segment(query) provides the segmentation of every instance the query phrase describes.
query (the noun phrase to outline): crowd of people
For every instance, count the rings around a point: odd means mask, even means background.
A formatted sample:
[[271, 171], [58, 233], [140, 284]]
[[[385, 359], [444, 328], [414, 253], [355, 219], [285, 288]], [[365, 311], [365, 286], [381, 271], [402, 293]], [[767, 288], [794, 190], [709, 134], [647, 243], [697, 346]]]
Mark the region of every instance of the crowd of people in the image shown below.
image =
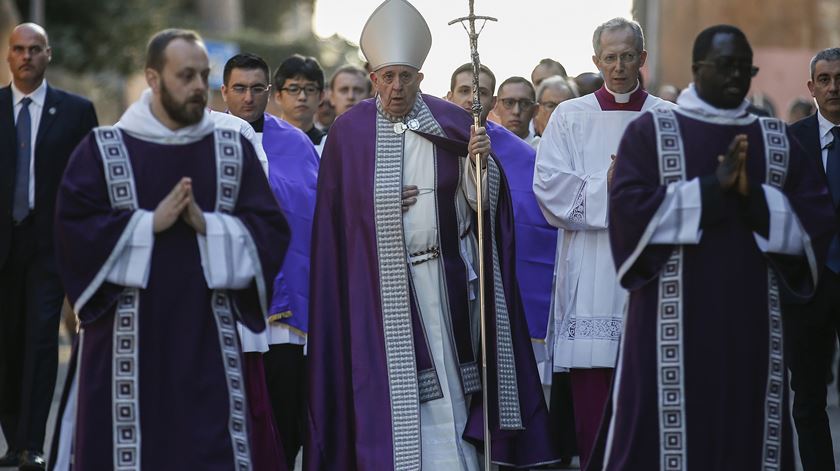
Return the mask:
[[[316, 58], [292, 54], [271, 68], [264, 58], [244, 51], [226, 61], [221, 92], [226, 111], [208, 109], [209, 57], [200, 35], [187, 29], [166, 29], [149, 39], [144, 70], [147, 88], [114, 125], [99, 125], [92, 102], [50, 86], [45, 78], [52, 51], [46, 30], [32, 22], [16, 26], [8, 43], [12, 84], [0, 89], [0, 204], [7, 215], [0, 220], [0, 424], [7, 445], [0, 466], [29, 470], [292, 470], [301, 458], [305, 470], [480, 470], [487, 455], [497, 469], [564, 469], [577, 457], [582, 470], [794, 470], [792, 421], [805, 471], [835, 469], [826, 409], [826, 385], [840, 320], [840, 145], [840, 47], [818, 51], [808, 65], [811, 100], [793, 103], [799, 120], [789, 126], [746, 99], [756, 68], [748, 37], [733, 25], [712, 25], [698, 34], [691, 52], [693, 82], [682, 89], [663, 84], [657, 97], [645, 90], [641, 70], [648, 57], [640, 24], [620, 17], [605, 22], [592, 33], [594, 72], [570, 77], [560, 62], [545, 58], [525, 77], [498, 79], [487, 64], [455, 68], [445, 98], [420, 92], [432, 35], [422, 15], [407, 0], [386, 0], [370, 15], [359, 40], [367, 67], [341, 66], [328, 79]], [[79, 322], [48, 457], [44, 442], [58, 363], [58, 324], [65, 301]], [[280, 107], [280, 117], [265, 112], [270, 99]]]

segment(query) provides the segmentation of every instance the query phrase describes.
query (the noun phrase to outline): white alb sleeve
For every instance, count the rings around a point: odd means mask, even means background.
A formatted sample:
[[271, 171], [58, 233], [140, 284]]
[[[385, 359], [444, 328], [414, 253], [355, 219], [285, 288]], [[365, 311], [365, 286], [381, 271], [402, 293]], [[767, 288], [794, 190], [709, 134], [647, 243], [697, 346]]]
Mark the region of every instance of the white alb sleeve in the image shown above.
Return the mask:
[[127, 236], [126, 243], [119, 248], [120, 251], [113, 260], [105, 277], [106, 281], [117, 285], [136, 288], [143, 288], [147, 286], [150, 270], [154, 241], [154, 213], [146, 210], [137, 210], [133, 217], [135, 223], [128, 228], [131, 232]]
[[790, 255], [801, 255], [805, 253], [805, 247], [806, 233], [785, 195], [777, 189], [766, 184], [762, 185], [769, 212], [769, 238], [765, 238], [755, 232], [754, 235], [757, 245], [762, 252]]
[[682, 181], [674, 183], [668, 185], [665, 198], [657, 212], [658, 220], [649, 244], [676, 245], [682, 245], [699, 244], [702, 233], [700, 226], [702, 211], [702, 202], [700, 181], [697, 177], [689, 181]]
[[228, 215], [215, 213], [204, 213], [206, 224], [206, 235], [197, 234], [198, 243], [203, 271], [209, 289], [242, 289], [248, 286], [257, 274], [257, 264], [252, 257], [253, 241], [249, 232], [238, 218]]

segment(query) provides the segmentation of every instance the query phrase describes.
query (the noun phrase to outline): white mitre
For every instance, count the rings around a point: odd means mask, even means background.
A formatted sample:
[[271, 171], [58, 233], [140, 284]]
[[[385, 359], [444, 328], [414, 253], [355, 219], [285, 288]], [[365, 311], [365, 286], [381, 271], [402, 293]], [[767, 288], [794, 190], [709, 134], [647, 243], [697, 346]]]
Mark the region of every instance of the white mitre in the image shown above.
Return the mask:
[[392, 65], [404, 65], [420, 70], [430, 50], [432, 41], [430, 29], [421, 14], [412, 4], [405, 0], [386, 0], [370, 16], [361, 33], [360, 46], [373, 71]]

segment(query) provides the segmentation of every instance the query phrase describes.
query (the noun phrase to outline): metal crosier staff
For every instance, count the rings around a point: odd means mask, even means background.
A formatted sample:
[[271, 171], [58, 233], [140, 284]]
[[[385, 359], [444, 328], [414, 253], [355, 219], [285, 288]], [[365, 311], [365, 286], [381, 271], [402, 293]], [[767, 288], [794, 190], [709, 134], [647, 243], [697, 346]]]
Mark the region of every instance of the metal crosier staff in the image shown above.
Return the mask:
[[[491, 444], [489, 420], [489, 413], [487, 353], [485, 299], [484, 232], [482, 172], [482, 160], [480, 155], [476, 154], [474, 159], [475, 171], [475, 181], [477, 197], [478, 252], [479, 264], [479, 303], [482, 361], [482, 384], [484, 435], [484, 471], [491, 471]], [[479, 97], [479, 84], [480, 62], [478, 50], [478, 38], [487, 21], [498, 21], [494, 18], [485, 16], [475, 16], [474, 11], [474, 0], [469, 0], [469, 16], [452, 20], [449, 25], [460, 23], [467, 31], [470, 43], [471, 59], [473, 71], [473, 92], [472, 113], [476, 130], [480, 125], [480, 117], [482, 109]], [[483, 20], [481, 29], [476, 33], [475, 20]]]

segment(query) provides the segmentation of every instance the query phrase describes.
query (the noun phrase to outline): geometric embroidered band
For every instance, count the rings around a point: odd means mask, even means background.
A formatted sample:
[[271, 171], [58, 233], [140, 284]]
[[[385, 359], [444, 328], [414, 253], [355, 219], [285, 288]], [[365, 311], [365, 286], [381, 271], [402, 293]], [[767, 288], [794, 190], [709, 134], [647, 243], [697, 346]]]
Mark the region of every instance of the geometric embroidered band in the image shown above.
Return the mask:
[[[684, 309], [683, 286], [683, 247], [678, 245], [674, 248], [659, 277], [657, 311], [657, 380], [660, 440], [660, 469], [664, 471], [684, 471], [687, 466], [687, 452], [684, 339], [683, 313]], [[684, 146], [676, 117], [670, 109], [655, 108], [651, 113], [655, 124], [660, 182], [664, 187], [685, 180], [685, 167]]]
[[[765, 409], [764, 444], [762, 471], [776, 471], [781, 468], [782, 440], [782, 417], [787, 411], [787, 406], [784, 402], [784, 375], [785, 375], [781, 310], [778, 280], [775, 272], [768, 265], [768, 289], [769, 341], [768, 373], [766, 390]], [[770, 118], [760, 118], [765, 150], [766, 176], [766, 184], [782, 191], [787, 178], [790, 150], [785, 124], [778, 119]]]
[[[138, 326], [139, 292], [138, 288], [125, 288], [119, 295], [113, 321], [112, 373], [113, 455], [113, 464], [115, 471], [139, 471], [141, 467], [141, 437], [139, 399], [139, 330]], [[133, 211], [138, 208], [135, 185], [130, 159], [120, 131], [114, 127], [103, 126], [95, 129], [94, 134], [102, 163], [110, 203], [113, 209]]]

